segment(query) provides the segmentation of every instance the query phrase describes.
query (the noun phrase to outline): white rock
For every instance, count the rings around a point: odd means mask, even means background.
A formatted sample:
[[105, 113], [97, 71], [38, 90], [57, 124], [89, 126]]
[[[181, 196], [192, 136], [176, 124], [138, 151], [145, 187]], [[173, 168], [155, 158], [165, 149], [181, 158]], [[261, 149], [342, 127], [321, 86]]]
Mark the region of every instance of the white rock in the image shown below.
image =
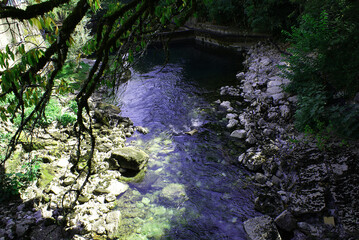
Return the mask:
[[121, 212], [118, 210], [110, 212], [109, 212], [106, 217], [106, 223], [105, 227], [108, 235], [109, 235], [110, 238], [113, 238], [116, 233], [120, 223], [121, 219]]
[[341, 175], [346, 171], [348, 170], [348, 165], [344, 163], [345, 164], [333, 164], [331, 165], [333, 170], [333, 174], [334, 172], [335, 174], [340, 176]]
[[238, 117], [238, 115], [234, 113], [228, 113], [226, 116], [227, 119], [233, 119]]
[[288, 118], [290, 114], [290, 110], [288, 106], [286, 105], [281, 105], [279, 108], [281, 115], [283, 118]]
[[242, 87], [241, 87], [243, 91], [245, 94], [252, 93], [254, 90], [252, 85], [253, 84], [249, 82], [245, 82]]
[[267, 88], [275, 87], [279, 87], [284, 83], [282, 81], [278, 80], [272, 80], [274, 81], [269, 81], [267, 84]]
[[219, 105], [227, 109], [227, 111], [233, 111], [233, 107], [232, 109], [231, 104], [229, 101], [224, 101]]
[[267, 88], [267, 94], [272, 95], [280, 93], [282, 93], [282, 91], [283, 91], [281, 87], [277, 86], [274, 86]]
[[112, 194], [108, 194], [107, 196], [106, 194], [105, 200], [108, 202], [114, 202], [116, 199], [116, 195]]
[[227, 128], [231, 128], [235, 127], [238, 123], [238, 120], [234, 119], [230, 119], [228, 125], [227, 123]]
[[241, 72], [237, 74], [236, 77], [236, 78], [240, 80], [245, 78], [245, 73], [243, 72]]
[[273, 130], [269, 129], [265, 129], [264, 128], [263, 133], [265, 136], [270, 136], [273, 132]]
[[67, 158], [61, 158], [57, 161], [56, 165], [59, 167], [60, 167], [64, 168], [68, 166], [69, 162]]
[[246, 138], [247, 134], [248, 133], [244, 130], [243, 129], [239, 130], [236, 130], [232, 132], [230, 136], [232, 137], [236, 137], [237, 138], [242, 139]]
[[293, 97], [289, 97], [288, 100], [289, 102], [293, 103], [297, 103], [298, 100], [296, 96], [291, 96]]
[[50, 189], [50, 191], [57, 195], [61, 192], [62, 192], [63, 189], [57, 185], [52, 185]]
[[254, 144], [258, 141], [257, 140], [254, 135], [249, 133], [248, 135], [247, 133], [247, 139], [245, 141], [250, 144]]
[[246, 153], [242, 153], [238, 158], [238, 162], [241, 163], [242, 163], [246, 156]]
[[124, 192], [128, 189], [128, 185], [124, 183], [118, 181], [114, 179], [112, 179], [108, 187], [107, 186], [107, 191], [108, 189], [110, 193], [116, 196], [117, 196]]
[[285, 97], [284, 93], [279, 93], [275, 94], [271, 95], [271, 96], [274, 101], [278, 101], [284, 98]]
[[260, 60], [260, 64], [264, 66], [268, 66], [272, 61], [267, 57], [263, 57], [261, 61]]

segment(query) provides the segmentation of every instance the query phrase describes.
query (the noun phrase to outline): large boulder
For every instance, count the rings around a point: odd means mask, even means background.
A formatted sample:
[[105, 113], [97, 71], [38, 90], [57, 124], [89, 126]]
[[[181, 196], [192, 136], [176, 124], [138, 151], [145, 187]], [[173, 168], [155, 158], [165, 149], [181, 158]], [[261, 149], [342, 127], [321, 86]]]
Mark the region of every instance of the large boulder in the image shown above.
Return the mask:
[[254, 218], [248, 220], [244, 222], [244, 228], [248, 236], [248, 240], [281, 240], [281, 237], [276, 227], [272, 218], [266, 215], [263, 216]]
[[149, 157], [145, 152], [141, 150], [134, 147], [122, 147], [124, 148], [119, 148], [113, 151], [110, 158], [107, 161], [109, 162], [110, 166], [109, 165], [110, 170], [117, 170], [121, 168], [133, 170], [138, 171], [142, 170], [146, 165], [148, 161]]

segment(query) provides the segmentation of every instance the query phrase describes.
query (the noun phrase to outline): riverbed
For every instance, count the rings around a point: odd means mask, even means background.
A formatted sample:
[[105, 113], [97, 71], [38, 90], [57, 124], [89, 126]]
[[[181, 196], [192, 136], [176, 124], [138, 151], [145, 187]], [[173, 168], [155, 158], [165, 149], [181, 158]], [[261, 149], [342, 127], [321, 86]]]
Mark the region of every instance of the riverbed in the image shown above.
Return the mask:
[[[145, 135], [137, 133], [127, 140], [127, 145], [139, 147], [150, 155], [147, 171], [143, 180], [136, 183], [130, 183], [130, 189], [120, 196], [117, 207], [121, 209], [122, 217], [120, 232], [121, 239], [246, 239], [242, 223], [249, 218], [260, 215], [253, 209], [253, 191], [249, 180], [249, 173], [237, 164], [237, 158], [243, 150], [242, 145], [238, 140], [231, 138], [226, 130], [226, 112], [214, 103], [219, 97], [218, 89], [222, 86], [236, 84], [235, 74], [241, 70], [241, 55], [217, 50], [201, 49], [193, 44], [172, 47], [167, 54], [161, 48], [151, 48], [141, 60], [133, 67], [131, 79], [119, 87], [115, 103], [122, 108], [122, 116], [131, 118], [135, 126], [142, 126], [149, 129], [149, 133]], [[166, 62], [166, 54], [170, 59]]]

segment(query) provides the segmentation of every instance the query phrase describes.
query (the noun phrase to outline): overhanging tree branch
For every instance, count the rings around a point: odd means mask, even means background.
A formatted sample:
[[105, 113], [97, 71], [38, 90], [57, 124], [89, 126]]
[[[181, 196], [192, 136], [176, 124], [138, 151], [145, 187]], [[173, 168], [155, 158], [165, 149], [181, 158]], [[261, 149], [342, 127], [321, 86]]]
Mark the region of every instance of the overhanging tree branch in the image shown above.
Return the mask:
[[0, 19], [5, 18], [9, 18], [21, 20], [25, 20], [40, 16], [53, 10], [53, 9], [62, 5], [70, 2], [70, 0], [51, 0], [46, 2], [45, 2], [34, 5], [28, 6], [25, 10], [14, 7], [10, 7], [8, 6], [4, 7], [0, 7]]

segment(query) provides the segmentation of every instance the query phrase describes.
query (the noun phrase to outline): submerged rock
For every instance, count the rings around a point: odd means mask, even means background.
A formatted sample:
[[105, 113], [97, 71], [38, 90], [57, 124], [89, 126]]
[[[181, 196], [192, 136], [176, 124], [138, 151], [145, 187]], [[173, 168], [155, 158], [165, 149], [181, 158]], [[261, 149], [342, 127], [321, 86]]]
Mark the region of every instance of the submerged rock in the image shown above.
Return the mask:
[[194, 129], [192, 130], [184, 133], [191, 136], [192, 136], [199, 131], [196, 129]]
[[164, 201], [168, 203], [177, 205], [187, 200], [188, 198], [185, 189], [184, 185], [176, 183], [172, 183], [163, 188], [160, 194], [160, 196]]

